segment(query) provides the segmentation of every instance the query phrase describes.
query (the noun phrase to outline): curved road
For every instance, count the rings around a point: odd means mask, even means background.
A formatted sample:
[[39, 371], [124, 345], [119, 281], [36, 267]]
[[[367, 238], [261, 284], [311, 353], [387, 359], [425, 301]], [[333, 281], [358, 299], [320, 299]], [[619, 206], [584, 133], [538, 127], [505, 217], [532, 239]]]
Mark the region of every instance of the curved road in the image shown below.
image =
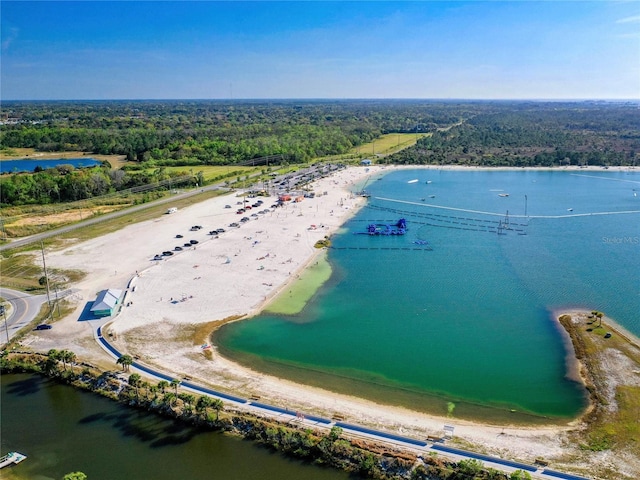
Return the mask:
[[[9, 339], [14, 337], [18, 331], [30, 323], [40, 311], [41, 307], [47, 300], [46, 294], [38, 295], [30, 295], [24, 292], [14, 290], [2, 287], [0, 287], [0, 297], [5, 298], [5, 315], [2, 319], [4, 324], [0, 329], [0, 344], [5, 345]], [[8, 303], [12, 306], [11, 310], [7, 304]]]

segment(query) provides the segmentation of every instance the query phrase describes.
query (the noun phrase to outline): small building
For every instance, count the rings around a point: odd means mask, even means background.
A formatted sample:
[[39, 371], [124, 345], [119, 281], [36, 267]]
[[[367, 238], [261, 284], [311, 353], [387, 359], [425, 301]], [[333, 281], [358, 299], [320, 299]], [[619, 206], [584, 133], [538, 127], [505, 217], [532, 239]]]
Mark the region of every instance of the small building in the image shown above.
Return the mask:
[[99, 292], [90, 310], [93, 315], [102, 317], [114, 315], [113, 314], [122, 294], [122, 291], [117, 289], [107, 289]]

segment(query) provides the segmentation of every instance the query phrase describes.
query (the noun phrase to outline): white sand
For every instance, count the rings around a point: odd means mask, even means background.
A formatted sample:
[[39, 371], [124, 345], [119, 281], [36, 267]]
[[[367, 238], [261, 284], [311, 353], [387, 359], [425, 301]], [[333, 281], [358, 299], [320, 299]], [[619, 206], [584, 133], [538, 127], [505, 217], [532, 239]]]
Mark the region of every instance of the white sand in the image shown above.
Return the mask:
[[[188, 374], [195, 381], [234, 392], [246, 398], [254, 394], [271, 403], [327, 416], [339, 413], [348, 421], [421, 438], [431, 435], [442, 435], [444, 423], [455, 425], [455, 436], [484, 447], [487, 451], [532, 462], [536, 457], [559, 458], [571, 451], [575, 463], [582, 454], [566, 445], [566, 433], [571, 427], [526, 428], [485, 426], [477, 423], [435, 417], [296, 384], [246, 369], [215, 354], [213, 360], [207, 360], [191, 337], [182, 338], [179, 333], [196, 325], [257, 312], [281, 289], [285, 288], [316, 255], [315, 242], [335, 232], [366, 200], [351, 194], [355, 183], [383, 171], [384, 167], [352, 167], [316, 182], [313, 191], [325, 194], [274, 210], [237, 228], [229, 228], [228, 224], [256, 211], [240, 215], [235, 214], [237, 198], [232, 195], [209, 200], [155, 220], [133, 225], [108, 235], [46, 254], [49, 268], [77, 269], [87, 272], [86, 278], [75, 287], [80, 289], [78, 309], [73, 317], [61, 320], [53, 331], [59, 344], [55, 347], [36, 339], [32, 345], [37, 348], [72, 348], [78, 355], [108, 358], [100, 349], [87, 347], [93, 341], [91, 328], [77, 319], [86, 301], [92, 301], [99, 290], [107, 288], [125, 289], [137, 272], [135, 291], [128, 291], [124, 304], [128, 303], [107, 330], [117, 335], [117, 348], [139, 356], [142, 360], [175, 376]], [[196, 246], [160, 261], [152, 261], [154, 255], [183, 244], [192, 238], [200, 241]], [[217, 238], [207, 235], [208, 231], [221, 227], [227, 230]], [[276, 199], [271, 196], [257, 211], [269, 207]], [[202, 231], [188, 231], [192, 225], [203, 225]], [[598, 455], [591, 455], [589, 461], [598, 461]], [[184, 239], [175, 239], [176, 234], [184, 234]], [[225, 209], [224, 204], [231, 204], [233, 208]]]

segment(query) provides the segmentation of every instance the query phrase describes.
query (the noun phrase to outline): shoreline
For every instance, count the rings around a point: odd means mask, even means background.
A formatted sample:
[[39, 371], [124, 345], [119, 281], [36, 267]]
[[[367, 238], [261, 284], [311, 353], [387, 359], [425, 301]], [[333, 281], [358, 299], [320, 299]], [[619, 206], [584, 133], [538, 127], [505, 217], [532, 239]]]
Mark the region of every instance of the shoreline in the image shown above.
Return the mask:
[[[288, 211], [272, 212], [271, 237], [280, 232], [271, 242], [255, 229], [243, 237], [246, 227], [232, 232], [236, 235], [228, 242], [221, 236], [219, 240], [208, 239], [197, 245], [197, 249], [182, 252], [175, 257], [149, 266], [148, 257], [156, 247], [151, 238], [143, 247], [142, 268], [134, 268], [139, 263], [130, 263], [127, 271], [119, 273], [121, 263], [117, 251], [109, 250], [118, 269], [114, 272], [111, 266], [94, 265], [95, 272], [88, 276], [81, 294], [84, 301], [92, 300], [95, 292], [104, 286], [106, 281], [123, 283], [135, 272], [139, 271], [138, 290], [129, 297], [136, 302], [133, 308], [123, 307], [123, 313], [113, 321], [119, 349], [140, 355], [143, 361], [180, 376], [184, 372], [206, 384], [209, 377], [216, 376], [215, 384], [231, 391], [257, 392], [267, 398], [307, 411], [346, 411], [349, 419], [370, 426], [381, 426], [394, 432], [399, 428], [418, 437], [437, 434], [452, 418], [412, 411], [405, 408], [382, 405], [350, 395], [338, 394], [260, 373], [214, 354], [213, 361], [207, 361], [201, 353], [199, 339], [194, 340], [189, 333], [199, 325], [210, 324], [217, 326], [257, 314], [286, 290], [323, 250], [312, 246], [318, 235], [333, 234], [365, 204], [364, 200], [353, 196], [349, 190], [367, 177], [401, 168], [420, 169], [430, 166], [354, 167], [348, 169], [351, 177], [345, 175], [325, 179], [332, 194], [325, 196], [323, 224], [327, 226], [318, 232], [306, 230], [309, 223], [321, 223], [312, 215], [309, 221], [305, 201]], [[455, 419], [457, 436], [488, 448], [508, 451], [521, 449], [527, 456], [533, 451], [541, 457], [560, 455], [562, 451], [558, 435], [566, 433], [583, 421], [584, 413], [567, 425], [555, 424], [531, 427], [490, 425], [477, 421]], [[212, 320], [210, 311], [204, 312], [195, 307], [201, 296], [171, 305], [168, 295], [181, 295], [180, 290], [152, 300], [140, 301], [136, 294], [161, 289], [165, 292], [174, 278], [182, 278], [186, 284], [199, 277], [204, 270], [213, 272], [213, 277], [221, 277], [224, 272], [221, 257], [226, 255], [232, 259], [230, 265], [241, 263], [245, 273], [220, 283], [212, 277], [210, 287], [201, 294], [210, 302], [222, 302], [223, 294], [217, 295], [216, 288], [222, 289], [231, 297], [224, 300], [229, 304], [255, 301], [250, 309], [234, 308], [225, 309], [217, 304], [218, 320]], [[116, 232], [111, 238], [93, 240], [55, 252], [53, 261], [47, 262], [57, 267], [67, 260], [87, 265], [95, 253], [124, 241], [136, 241], [150, 236], [145, 231], [177, 220], [190, 208], [173, 215], [164, 216], [126, 232]], [[279, 242], [289, 242], [278, 247], [291, 254], [295, 246], [299, 251], [293, 262], [297, 266], [289, 271], [281, 253], [267, 258], [277, 260], [270, 265], [264, 260], [265, 270], [280, 281], [275, 288], [261, 290], [260, 295], [243, 286], [241, 293], [226, 291], [236, 281], [241, 285], [248, 281], [247, 275], [256, 268], [256, 258], [273, 252]], [[188, 215], [189, 221], [181, 221], [184, 227], [218, 216], [216, 208], [233, 198], [226, 196]], [[70, 334], [78, 332], [77, 316], [57, 323], [53, 334], [64, 342], [64, 328]], [[81, 356], [86, 352], [96, 356], [93, 338], [72, 340], [80, 348], [70, 347]], [[150, 308], [159, 316], [147, 315], [137, 322], [134, 313], [140, 303]], [[170, 317], [173, 307], [182, 309], [176, 316], [188, 316], [188, 321]], [[337, 210], [346, 193], [348, 208]], [[224, 250], [216, 256], [211, 250], [214, 244]], [[328, 208], [334, 208], [340, 216], [327, 215]], [[64, 323], [62, 335], [58, 335], [58, 323]], [[43, 341], [33, 345], [38, 348], [48, 348]], [[453, 166], [452, 170], [482, 168]], [[173, 225], [162, 233], [178, 231]], [[496, 437], [506, 430], [508, 434], [504, 439]], [[260, 281], [249, 286], [260, 290]], [[183, 263], [181, 270], [173, 267], [175, 263]], [[261, 222], [248, 222], [261, 228]], [[256, 252], [269, 242], [268, 248]], [[100, 356], [104, 359], [104, 353], [98, 348]], [[205, 301], [204, 308], [211, 306]], [[447, 167], [431, 166], [436, 169]]]

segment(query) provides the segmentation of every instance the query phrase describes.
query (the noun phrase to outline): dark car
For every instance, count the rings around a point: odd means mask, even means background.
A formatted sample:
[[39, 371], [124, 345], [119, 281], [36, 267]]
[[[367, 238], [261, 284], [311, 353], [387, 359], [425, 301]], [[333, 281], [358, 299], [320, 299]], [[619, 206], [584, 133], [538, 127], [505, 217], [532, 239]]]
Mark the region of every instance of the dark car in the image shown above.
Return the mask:
[[47, 330], [52, 329], [52, 326], [47, 324], [40, 324], [35, 327], [36, 330]]
[[180, 246], [177, 246], [173, 249], [176, 251], [181, 251], [184, 249]]
[[162, 260], [163, 258], [163, 256], [159, 254], [157, 254], [154, 256], [154, 260]]
[[190, 244], [193, 245], [200, 243], [196, 240], [190, 240]]
[[173, 252], [169, 251], [165, 251], [161, 254], [164, 256], [172, 256], [173, 254]]
[[190, 247], [192, 246], [191, 243], [186, 243], [185, 242], [184, 247]]
[[225, 233], [225, 229], [221, 228], [218, 228], [216, 231], [218, 234]]
[[248, 221], [251, 220], [247, 217], [243, 217], [240, 221], [240, 222], [244, 222], [243, 223]]
[[175, 238], [183, 238], [183, 235], [179, 234], [177, 234]]
[[234, 223], [229, 224], [229, 227], [232, 228], [236, 228], [240, 226], [239, 224], [234, 222]]
[[226, 209], [230, 209], [231, 207], [231, 205], [225, 205], [224, 208]]

